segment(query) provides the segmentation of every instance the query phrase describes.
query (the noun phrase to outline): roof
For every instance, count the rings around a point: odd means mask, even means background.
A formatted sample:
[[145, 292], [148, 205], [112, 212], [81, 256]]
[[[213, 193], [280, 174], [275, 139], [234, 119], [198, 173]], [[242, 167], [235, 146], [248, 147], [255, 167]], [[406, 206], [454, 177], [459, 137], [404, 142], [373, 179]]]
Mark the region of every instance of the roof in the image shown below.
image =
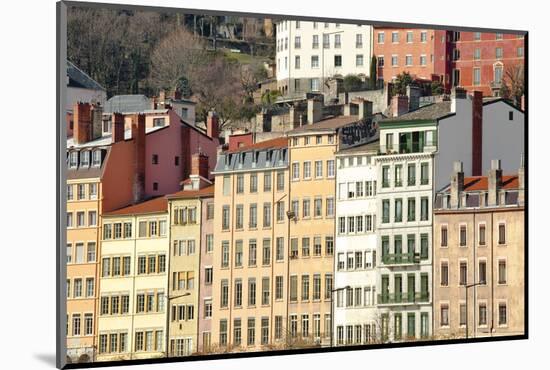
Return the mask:
[[351, 115], [349, 116], [339, 116], [325, 119], [312, 124], [305, 124], [302, 126], [288, 132], [288, 134], [291, 135], [306, 133], [309, 131], [334, 131], [341, 127], [345, 126], [352, 123], [359, 121], [359, 116], [355, 115]]
[[118, 209], [117, 210], [105, 213], [104, 216], [130, 215], [147, 214], [159, 213], [167, 211], [167, 200], [165, 196], [161, 196], [136, 204]]
[[215, 188], [214, 184], [209, 186], [198, 190], [184, 190], [165, 196], [169, 199], [186, 199], [206, 197], [212, 197], [214, 194]]
[[150, 99], [144, 95], [136, 94], [131, 95], [118, 95], [114, 96], [107, 101], [104, 108], [104, 113], [111, 113], [118, 112], [122, 113], [133, 112], [141, 112], [150, 111], [152, 108], [152, 103]]
[[361, 153], [374, 151], [377, 152], [380, 146], [379, 139], [376, 139], [376, 140], [368, 143], [348, 148], [342, 149], [337, 152], [337, 154], [341, 154], [344, 155], [346, 154]]
[[[488, 176], [478, 176], [476, 177], [465, 177], [464, 182], [464, 191], [486, 191], [488, 188]], [[503, 183], [502, 185], [502, 189], [510, 190], [511, 189], [519, 189], [518, 175], [503, 175], [502, 178]]]
[[[99, 138], [80, 144], [75, 143], [74, 138], [75, 137], [71, 137], [67, 139], [67, 148], [82, 148], [103, 146], [107, 146], [112, 144], [112, 134], [105, 134]], [[146, 127], [145, 130], [146, 135], [159, 131], [168, 127], [170, 127], [167, 125], [163, 126], [151, 127]], [[124, 140], [128, 140], [132, 139], [131, 129], [126, 129], [124, 133]]]
[[82, 88], [94, 90], [98, 90], [105, 91], [105, 88], [101, 86], [98, 82], [93, 79], [87, 74], [71, 62], [67, 60], [67, 75], [68, 79], [67, 86], [70, 87]]
[[393, 122], [409, 121], [418, 120], [430, 120], [435, 121], [444, 117], [451, 113], [451, 101], [443, 101], [423, 106], [415, 110], [409, 112], [397, 117], [393, 117], [381, 120], [380, 123]]
[[227, 153], [236, 153], [240, 152], [256, 150], [285, 148], [288, 147], [288, 138], [284, 137], [278, 137], [278, 138], [262, 141], [249, 145], [241, 147], [237, 149], [231, 151], [227, 151]]

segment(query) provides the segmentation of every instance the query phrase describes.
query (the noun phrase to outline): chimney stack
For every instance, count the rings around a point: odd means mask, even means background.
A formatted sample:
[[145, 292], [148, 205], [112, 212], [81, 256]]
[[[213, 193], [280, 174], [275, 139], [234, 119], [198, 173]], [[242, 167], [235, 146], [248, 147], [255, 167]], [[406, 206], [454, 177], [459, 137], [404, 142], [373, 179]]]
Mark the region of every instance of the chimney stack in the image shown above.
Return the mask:
[[406, 88], [406, 95], [408, 96], [409, 100], [409, 111], [415, 110], [419, 108], [420, 102], [421, 90], [418, 86], [414, 85], [408, 85]]
[[524, 158], [524, 154], [521, 155], [520, 167], [518, 171], [518, 205], [523, 206], [525, 197], [524, 191], [525, 187], [525, 177]]
[[450, 204], [451, 208], [458, 208], [460, 205], [460, 196], [464, 189], [464, 180], [463, 163], [460, 161], [455, 161], [454, 164], [453, 173], [451, 177], [451, 193]]
[[111, 121], [112, 121], [112, 143], [116, 143], [124, 140], [124, 134], [125, 128], [124, 115], [120, 113], [113, 113]]
[[206, 125], [207, 132], [207, 136], [211, 137], [212, 138], [217, 138], [219, 137], [218, 118], [217, 114], [213, 111], [209, 111], [208, 113]]
[[77, 102], [74, 107], [73, 112], [73, 137], [76, 144], [82, 144], [90, 141], [91, 135], [91, 108], [89, 103]]
[[398, 117], [408, 112], [409, 108], [408, 96], [404, 95], [395, 95], [392, 99], [392, 117]]
[[310, 125], [317, 122], [321, 120], [323, 115], [323, 103], [319, 98], [315, 97], [307, 100], [307, 120], [309, 125]]
[[209, 157], [205, 154], [200, 152], [192, 154], [191, 167], [191, 176], [200, 176], [206, 179], [210, 178], [209, 177]]
[[166, 94], [165, 90], [160, 90], [159, 93], [158, 103], [162, 106], [164, 106], [166, 98]]
[[182, 93], [179, 89], [175, 89], [174, 94], [174, 99], [176, 100], [180, 100], [182, 97]]
[[103, 108], [98, 104], [94, 104], [91, 108], [91, 140], [94, 140], [102, 137], [102, 128], [103, 120], [102, 122], [103, 112]]
[[488, 179], [488, 197], [487, 206], [497, 206], [499, 203], [499, 192], [502, 187], [502, 171], [500, 163], [500, 160], [491, 160], [491, 168], [489, 172]]
[[364, 99], [360, 99], [357, 101], [358, 107], [358, 115], [360, 119], [368, 119], [372, 117], [373, 113], [373, 103], [370, 101]]
[[481, 91], [474, 91], [471, 98], [472, 110], [472, 176], [482, 176], [482, 167], [483, 127], [483, 96]]
[[132, 122], [131, 129], [133, 145], [133, 181], [132, 186], [134, 203], [138, 203], [143, 200], [145, 193], [145, 142], [146, 138], [145, 133], [145, 114], [135, 114], [132, 118]]
[[456, 113], [457, 111], [457, 105], [460, 105], [461, 102], [465, 100], [467, 96], [466, 91], [466, 90], [461, 87], [453, 87], [451, 90], [451, 112]]

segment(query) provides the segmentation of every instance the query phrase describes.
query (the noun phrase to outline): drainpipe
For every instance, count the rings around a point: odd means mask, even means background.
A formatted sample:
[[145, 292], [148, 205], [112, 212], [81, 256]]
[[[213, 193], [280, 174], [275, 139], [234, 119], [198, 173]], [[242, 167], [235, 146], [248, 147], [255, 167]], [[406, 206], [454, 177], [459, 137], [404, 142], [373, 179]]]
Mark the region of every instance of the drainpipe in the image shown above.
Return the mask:
[[[130, 360], [132, 360], [135, 349], [134, 326], [135, 317], [136, 313], [135, 310], [136, 306], [135, 293], [136, 268], [137, 244], [137, 232], [135, 232], [133, 238], [134, 240], [134, 248], [133, 252], [134, 262], [133, 264], [132, 285], [132, 300], [133, 303], [131, 308], [132, 314], [132, 319], [131, 330], [128, 337], [134, 338], [131, 340], [132, 345], [132, 349], [130, 349]], [[134, 223], [135, 231], [137, 231], [137, 215], [133, 215]]]

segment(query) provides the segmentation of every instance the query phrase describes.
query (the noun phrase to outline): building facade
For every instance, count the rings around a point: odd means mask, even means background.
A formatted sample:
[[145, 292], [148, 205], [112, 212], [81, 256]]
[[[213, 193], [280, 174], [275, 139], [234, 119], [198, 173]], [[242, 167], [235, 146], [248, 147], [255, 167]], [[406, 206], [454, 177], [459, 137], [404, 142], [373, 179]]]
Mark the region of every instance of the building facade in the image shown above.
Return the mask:
[[167, 202], [163, 196], [104, 214], [102, 222], [101, 258], [97, 336], [97, 361], [125, 360], [160, 357], [166, 356], [167, 313], [166, 309], [168, 285], [167, 273], [169, 254], [169, 236]]
[[288, 227], [287, 209], [289, 200], [288, 175], [288, 151], [286, 138], [277, 138], [220, 154], [215, 172], [214, 250], [213, 257], [213, 268], [216, 275], [212, 288], [212, 351], [217, 352], [267, 349], [284, 346], [286, 338], [288, 255]]
[[364, 25], [283, 20], [276, 23], [276, 63], [277, 85], [280, 92], [284, 95], [308, 92], [323, 92], [327, 89], [325, 82], [329, 79], [337, 76], [342, 77], [352, 74], [368, 77], [370, 73], [370, 66], [372, 53], [371, 44], [371, 26]]
[[377, 78], [386, 82], [390, 82], [403, 72], [409, 72], [414, 79], [424, 81], [440, 81], [447, 90], [450, 86], [450, 62], [447, 58], [448, 52], [448, 37], [449, 31], [441, 30], [374, 27], [373, 32], [373, 54], [377, 60]]
[[169, 320], [169, 356], [186, 356], [199, 352], [208, 352], [210, 344], [210, 325], [212, 314], [212, 298], [211, 287], [213, 279], [212, 259], [213, 247], [213, 199], [214, 189], [211, 182], [207, 179], [208, 173], [208, 157], [202, 154], [195, 154], [192, 159], [193, 167], [191, 176], [181, 191], [167, 196], [170, 216], [170, 242], [171, 254], [169, 264], [168, 284]]
[[378, 154], [378, 140], [372, 143], [338, 151], [336, 158], [336, 218], [337, 222], [334, 266], [335, 276], [334, 285], [340, 289], [336, 291], [336, 299], [334, 313], [333, 345], [346, 345], [371, 343], [377, 340], [377, 320], [376, 295], [377, 271], [377, 237], [376, 233], [377, 211], [376, 195], [378, 172], [373, 157]]
[[465, 177], [461, 162], [455, 163], [450, 185], [437, 193], [434, 209], [434, 332], [437, 338], [475, 337], [525, 334], [524, 319], [524, 273], [525, 234], [524, 193], [524, 168], [520, 167], [517, 175], [503, 175], [499, 160], [494, 160], [492, 169], [488, 171], [487, 176]]

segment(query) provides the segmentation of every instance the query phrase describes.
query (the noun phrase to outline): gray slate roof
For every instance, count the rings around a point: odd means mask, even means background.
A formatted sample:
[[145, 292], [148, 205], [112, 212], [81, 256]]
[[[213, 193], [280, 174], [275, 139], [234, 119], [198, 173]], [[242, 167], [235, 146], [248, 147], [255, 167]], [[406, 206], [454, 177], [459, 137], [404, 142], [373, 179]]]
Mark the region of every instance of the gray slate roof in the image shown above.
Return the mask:
[[100, 90], [105, 91], [105, 88], [100, 85], [99, 83], [94, 80], [87, 74], [74, 65], [74, 64], [67, 60], [67, 71], [68, 81], [67, 86], [70, 87], [82, 88], [94, 90]]
[[122, 113], [144, 112], [152, 109], [152, 104], [150, 99], [144, 95], [134, 94], [136, 95], [118, 95], [114, 96], [107, 101], [104, 108], [104, 113], [109, 113], [109, 114], [117, 112]]
[[409, 121], [418, 120], [437, 120], [443, 118], [451, 113], [451, 101], [443, 101], [441, 102], [435, 103], [427, 105], [410, 112], [404, 114], [400, 116], [381, 120], [380, 123], [393, 122]]
[[[277, 149], [261, 149], [257, 151], [245, 151], [233, 153], [225, 153], [218, 156], [217, 162], [214, 173], [221, 173], [245, 171], [260, 171], [266, 169], [271, 169], [284, 168], [288, 167], [288, 148], [279, 148]], [[271, 162], [267, 161], [267, 152], [271, 152]], [[257, 156], [254, 164], [253, 160], [253, 155]]]

